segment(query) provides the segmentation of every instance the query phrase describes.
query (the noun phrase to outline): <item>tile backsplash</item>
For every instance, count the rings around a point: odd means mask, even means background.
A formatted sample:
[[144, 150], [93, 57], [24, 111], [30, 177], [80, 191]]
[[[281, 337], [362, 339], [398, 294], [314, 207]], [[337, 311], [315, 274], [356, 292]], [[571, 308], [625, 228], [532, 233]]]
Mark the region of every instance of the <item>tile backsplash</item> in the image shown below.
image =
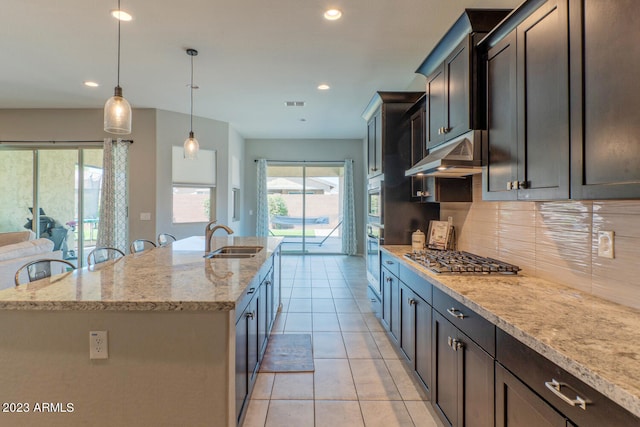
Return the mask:
[[[525, 202], [482, 202], [480, 175], [474, 176], [473, 203], [441, 203], [441, 219], [445, 220], [451, 216], [456, 229], [458, 249], [500, 259], [520, 266], [525, 274], [538, 277], [569, 286], [624, 305], [640, 309], [640, 200]], [[598, 257], [598, 233], [601, 229], [615, 232], [614, 259]]]

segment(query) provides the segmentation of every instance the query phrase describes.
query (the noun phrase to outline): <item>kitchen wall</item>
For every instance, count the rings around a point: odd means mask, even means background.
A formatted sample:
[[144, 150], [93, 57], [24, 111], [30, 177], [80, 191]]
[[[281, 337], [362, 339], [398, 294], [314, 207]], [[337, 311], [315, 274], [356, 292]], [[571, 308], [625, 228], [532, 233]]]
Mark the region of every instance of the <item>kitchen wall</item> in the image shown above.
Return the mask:
[[[522, 268], [524, 274], [535, 276], [572, 287], [624, 305], [640, 309], [640, 263], [637, 258], [640, 245], [640, 200], [574, 201], [540, 202], [482, 202], [481, 175], [475, 175], [474, 180], [473, 203], [441, 203], [441, 219], [446, 220], [449, 216], [453, 217], [458, 237], [458, 249], [492, 257], [516, 264]], [[599, 230], [615, 231], [615, 259], [598, 258], [598, 243], [597, 236]]]
[[245, 149], [245, 163], [244, 178], [246, 191], [243, 197], [244, 201], [244, 212], [252, 211], [252, 215], [247, 215], [241, 220], [249, 235], [255, 233], [255, 221], [257, 190], [256, 168], [254, 160], [260, 158], [271, 160], [311, 161], [316, 160], [342, 161], [349, 158], [354, 160], [354, 181], [355, 195], [357, 238], [358, 243], [357, 250], [359, 254], [363, 254], [364, 242], [364, 236], [365, 172], [363, 151], [364, 143], [362, 139], [331, 140], [257, 139], [247, 139]]

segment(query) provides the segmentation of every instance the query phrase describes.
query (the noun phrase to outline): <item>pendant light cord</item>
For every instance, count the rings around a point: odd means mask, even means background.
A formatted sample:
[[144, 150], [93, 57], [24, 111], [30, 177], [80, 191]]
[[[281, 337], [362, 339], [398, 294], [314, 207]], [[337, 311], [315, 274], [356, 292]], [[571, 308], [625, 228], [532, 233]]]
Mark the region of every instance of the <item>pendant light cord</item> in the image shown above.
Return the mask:
[[190, 94], [190, 132], [193, 132], [193, 92], [194, 88], [193, 87], [193, 59], [194, 55], [190, 55], [191, 57], [191, 73]]
[[[118, 23], [118, 38], [117, 59], [117, 86], [119, 86], [120, 72], [120, 56], [121, 34], [121, 19], [117, 19]], [[118, 0], [118, 11], [121, 12], [121, 9], [120, 0]]]

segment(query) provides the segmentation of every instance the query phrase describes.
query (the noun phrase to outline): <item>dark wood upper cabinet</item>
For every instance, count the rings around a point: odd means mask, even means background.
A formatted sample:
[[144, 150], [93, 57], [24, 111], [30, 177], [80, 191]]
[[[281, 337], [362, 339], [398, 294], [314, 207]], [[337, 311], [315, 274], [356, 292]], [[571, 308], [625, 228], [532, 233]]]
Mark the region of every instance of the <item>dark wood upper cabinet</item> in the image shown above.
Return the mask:
[[568, 65], [569, 39], [568, 0], [548, 0], [539, 4], [525, 16], [511, 15], [516, 24], [512, 30], [491, 43], [486, 53], [488, 142], [486, 149], [487, 163], [483, 178], [483, 198], [490, 200], [541, 200], [569, 198], [569, 70]]
[[638, 3], [634, 0], [599, 1], [591, 0], [571, 0], [570, 6], [571, 38], [571, 108], [572, 198], [585, 199], [640, 198], [640, 97], [638, 93], [638, 70], [640, 66], [640, 27], [637, 22]]
[[426, 108], [425, 129], [427, 148], [430, 149], [474, 129], [484, 129], [484, 98], [483, 87], [477, 75], [482, 75], [483, 71], [478, 69], [478, 62], [475, 46], [479, 40], [508, 14], [509, 10], [481, 9], [467, 9], [439, 42], [416, 71], [426, 76]]

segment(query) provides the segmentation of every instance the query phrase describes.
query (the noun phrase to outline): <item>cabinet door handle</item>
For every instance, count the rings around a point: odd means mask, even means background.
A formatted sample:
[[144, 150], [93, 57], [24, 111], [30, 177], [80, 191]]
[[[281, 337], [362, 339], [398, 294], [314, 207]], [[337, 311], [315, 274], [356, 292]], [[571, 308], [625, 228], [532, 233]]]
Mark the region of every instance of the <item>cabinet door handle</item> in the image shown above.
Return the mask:
[[266, 282], [265, 280], [265, 285], [269, 286], [270, 284], [271, 286], [272, 282], [268, 280]]
[[393, 261], [387, 260], [384, 262], [389, 265], [393, 265], [394, 263]]
[[253, 294], [255, 292], [255, 288], [253, 287], [249, 289], [247, 293], [248, 294]]
[[255, 315], [255, 313], [254, 312], [250, 312], [245, 314], [246, 318], [250, 319], [254, 319]]
[[449, 133], [451, 129], [452, 128], [443, 127], [442, 129], [442, 133], [445, 134]]
[[447, 342], [450, 347], [456, 352], [464, 346], [462, 342], [460, 340], [453, 338], [449, 336]]
[[468, 316], [466, 316], [459, 310], [453, 307], [446, 310], [451, 315], [459, 319], [463, 319]]
[[509, 181], [507, 183], [507, 190], [513, 190], [514, 188], [513, 182]]
[[522, 189], [526, 189], [530, 186], [529, 185], [528, 181], [520, 181], [518, 182], [517, 183], [518, 187], [516, 188]]
[[566, 396], [560, 389], [564, 386], [569, 386], [565, 383], [559, 382], [553, 378], [550, 382], [544, 382], [545, 385], [552, 393], [571, 406], [577, 406], [584, 410], [588, 409], [586, 408], [587, 404], [591, 403], [591, 402], [576, 395], [576, 399], [572, 399]]
[[416, 300], [412, 298], [408, 298], [408, 303], [410, 306], [415, 305], [416, 305]]

